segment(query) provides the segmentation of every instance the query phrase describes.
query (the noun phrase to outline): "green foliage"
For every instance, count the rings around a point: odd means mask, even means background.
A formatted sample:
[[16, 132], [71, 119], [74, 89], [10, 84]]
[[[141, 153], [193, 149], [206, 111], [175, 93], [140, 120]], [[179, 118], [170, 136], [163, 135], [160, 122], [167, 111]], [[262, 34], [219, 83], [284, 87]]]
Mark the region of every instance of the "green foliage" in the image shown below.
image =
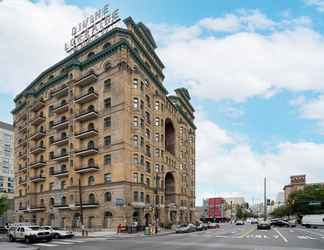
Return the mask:
[[289, 207], [285, 206], [281, 206], [276, 208], [271, 212], [271, 216], [276, 217], [274, 218], [279, 218], [283, 217], [288, 216], [290, 211], [289, 212]]
[[310, 186], [305, 186], [303, 190], [300, 190], [291, 194], [290, 195], [288, 201], [288, 206], [292, 214], [314, 214], [323, 213], [324, 211], [324, 186], [320, 185], [308, 185]]
[[6, 196], [1, 196], [0, 199], [0, 216], [1, 216], [7, 211], [8, 207], [8, 201]]
[[242, 219], [244, 220], [251, 217], [254, 217], [254, 214], [249, 211], [246, 210], [241, 208], [239, 205], [236, 209], [236, 218], [242, 220]]

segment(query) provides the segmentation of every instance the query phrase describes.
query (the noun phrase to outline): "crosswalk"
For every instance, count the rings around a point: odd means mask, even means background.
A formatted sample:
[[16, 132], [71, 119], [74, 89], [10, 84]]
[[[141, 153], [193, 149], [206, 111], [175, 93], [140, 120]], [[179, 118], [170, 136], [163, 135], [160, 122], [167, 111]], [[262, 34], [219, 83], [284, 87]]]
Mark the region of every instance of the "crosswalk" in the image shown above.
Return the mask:
[[66, 245], [80, 244], [88, 242], [97, 241], [103, 241], [108, 239], [106, 238], [88, 238], [86, 239], [69, 239], [53, 240], [49, 242], [44, 243], [42, 242], [33, 244], [34, 246], [47, 247], [56, 247]]

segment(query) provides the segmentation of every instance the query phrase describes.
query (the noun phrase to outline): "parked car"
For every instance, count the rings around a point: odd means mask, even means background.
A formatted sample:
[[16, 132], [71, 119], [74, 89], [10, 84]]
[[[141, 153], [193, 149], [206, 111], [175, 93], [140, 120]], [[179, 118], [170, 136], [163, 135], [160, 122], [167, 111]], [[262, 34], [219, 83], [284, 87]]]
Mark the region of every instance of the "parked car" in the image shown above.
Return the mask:
[[183, 224], [178, 226], [177, 225], [176, 232], [177, 233], [186, 233], [195, 232], [196, 230], [196, 226], [192, 224]]
[[241, 220], [237, 220], [235, 224], [238, 225], [244, 225], [245, 223], [245, 222]]
[[48, 230], [41, 229], [41, 227], [37, 226], [20, 226], [18, 227], [11, 227], [8, 232], [8, 235], [9, 241], [13, 241], [20, 240], [24, 241], [27, 243], [29, 243], [37, 241], [51, 241], [52, 239], [52, 235], [50, 231]]
[[258, 223], [257, 219], [253, 219], [255, 218], [251, 219], [250, 224], [257, 224]]
[[215, 223], [216, 222], [211, 222], [209, 223], [208, 224], [208, 228], [211, 229], [215, 229], [220, 227], [219, 224]]
[[195, 226], [196, 226], [196, 231], [200, 231], [207, 230], [208, 229], [208, 225], [205, 224], [201, 222], [197, 222]]
[[302, 219], [302, 225], [306, 227], [307, 228], [311, 228], [324, 227], [324, 214], [315, 214], [313, 215], [304, 215]]
[[53, 238], [57, 239], [62, 238], [70, 238], [74, 237], [74, 235], [71, 231], [67, 231], [57, 227], [45, 226], [40, 227], [45, 230], [49, 230], [51, 233]]
[[263, 221], [258, 221], [257, 228], [258, 229], [263, 229], [263, 230], [265, 229], [270, 230], [271, 228], [271, 223], [268, 221], [267, 221], [261, 220]]
[[271, 220], [271, 226], [284, 227], [294, 227], [297, 225], [295, 224], [294, 223], [279, 219], [273, 219], [275, 220]]
[[0, 226], [0, 234], [6, 234], [7, 232], [7, 228], [2, 226]]

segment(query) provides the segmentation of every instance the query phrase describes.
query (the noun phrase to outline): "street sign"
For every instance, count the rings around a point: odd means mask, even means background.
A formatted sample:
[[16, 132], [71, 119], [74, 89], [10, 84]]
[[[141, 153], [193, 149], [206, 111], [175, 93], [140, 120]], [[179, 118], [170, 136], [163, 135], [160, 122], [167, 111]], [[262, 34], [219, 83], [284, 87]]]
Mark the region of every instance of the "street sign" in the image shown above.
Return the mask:
[[312, 206], [321, 206], [321, 202], [315, 201], [317, 202], [309, 202], [309, 205]]

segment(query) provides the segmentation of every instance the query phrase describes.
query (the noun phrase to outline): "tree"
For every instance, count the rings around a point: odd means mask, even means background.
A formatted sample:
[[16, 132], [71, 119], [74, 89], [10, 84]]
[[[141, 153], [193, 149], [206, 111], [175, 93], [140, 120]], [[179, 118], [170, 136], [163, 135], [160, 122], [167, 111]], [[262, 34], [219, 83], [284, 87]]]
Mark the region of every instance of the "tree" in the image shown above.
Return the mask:
[[1, 216], [7, 211], [8, 207], [8, 200], [6, 196], [1, 196], [0, 199], [0, 216]]
[[323, 213], [324, 211], [324, 186], [320, 185], [308, 185], [310, 186], [305, 186], [304, 189], [300, 190], [289, 195], [288, 202], [288, 206], [292, 214], [297, 214], [301, 215], [308, 214], [314, 214]]
[[281, 206], [276, 208], [271, 212], [271, 216], [276, 217], [278, 218], [287, 216], [289, 215], [289, 207], [285, 205], [283, 206]]

